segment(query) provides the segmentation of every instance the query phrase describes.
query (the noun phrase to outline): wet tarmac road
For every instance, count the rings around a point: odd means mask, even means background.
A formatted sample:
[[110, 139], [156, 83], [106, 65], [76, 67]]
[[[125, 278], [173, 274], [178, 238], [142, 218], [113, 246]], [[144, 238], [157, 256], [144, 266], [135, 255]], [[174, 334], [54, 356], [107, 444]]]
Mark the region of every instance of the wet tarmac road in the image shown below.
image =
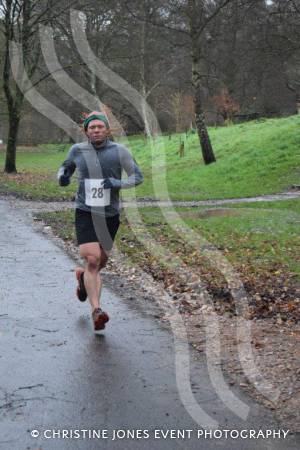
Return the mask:
[[[0, 301], [0, 448], [11, 450], [40, 449], [84, 450], [107, 449], [137, 450], [150, 449], [236, 449], [241, 450], [272, 449], [293, 450], [299, 448], [299, 440], [292, 436], [288, 440], [278, 439], [197, 439], [197, 429], [203, 428], [191, 418], [182, 404], [176, 383], [172, 334], [163, 328], [140, 307], [138, 301], [125, 301], [104, 288], [102, 301], [112, 317], [104, 334], [96, 336], [93, 332], [88, 304], [80, 304], [74, 297], [74, 262], [47, 237], [32, 228], [29, 214], [23, 209], [15, 208], [7, 202], [0, 201], [1, 296]], [[204, 359], [191, 351], [191, 376], [194, 395], [205, 411], [219, 422], [219, 429], [279, 429], [269, 412], [238, 391], [237, 395], [251, 407], [248, 418], [245, 422], [228, 410], [218, 397], [210, 383]], [[51, 431], [43, 432], [52, 429], [107, 430], [108, 439], [49, 438]], [[154, 439], [154, 429], [193, 430], [190, 439]], [[115, 429], [136, 430], [148, 430], [150, 438], [138, 439], [111, 440]], [[36, 439], [30, 435], [31, 430], [38, 430], [41, 434]]]

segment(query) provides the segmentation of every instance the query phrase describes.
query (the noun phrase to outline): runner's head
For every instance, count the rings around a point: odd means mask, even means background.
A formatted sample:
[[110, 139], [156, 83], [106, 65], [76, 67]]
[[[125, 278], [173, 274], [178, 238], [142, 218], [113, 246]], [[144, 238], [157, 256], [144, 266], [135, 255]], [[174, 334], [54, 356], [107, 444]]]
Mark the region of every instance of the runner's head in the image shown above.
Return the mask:
[[87, 115], [83, 123], [84, 129], [86, 135], [92, 143], [98, 144], [104, 141], [110, 134], [110, 128], [108, 120], [105, 114], [98, 111], [94, 111]]

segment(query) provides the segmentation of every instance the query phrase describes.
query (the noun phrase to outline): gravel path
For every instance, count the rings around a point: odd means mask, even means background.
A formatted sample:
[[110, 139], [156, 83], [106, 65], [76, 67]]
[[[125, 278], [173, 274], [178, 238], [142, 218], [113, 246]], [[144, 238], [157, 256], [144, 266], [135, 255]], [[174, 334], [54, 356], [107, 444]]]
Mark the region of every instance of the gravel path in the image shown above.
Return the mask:
[[[268, 202], [300, 198], [300, 191], [290, 191], [276, 194], [251, 197], [228, 199], [192, 201], [161, 201], [150, 199], [138, 199], [137, 203], [138, 207], [171, 207], [169, 206], [181, 207], [215, 206], [227, 204], [248, 203], [265, 201]], [[67, 210], [75, 207], [74, 202], [60, 201], [50, 201], [24, 200], [11, 196], [9, 198], [13, 199], [19, 205], [27, 205], [32, 209], [38, 211], [42, 210], [46, 211]], [[133, 204], [132, 203], [123, 201], [123, 206], [127, 207]], [[7, 197], [0, 195], [0, 199], [6, 199]]]
[[[300, 191], [290, 191], [288, 192], [280, 193], [276, 194], [259, 196], [253, 197], [237, 198], [229, 199], [209, 200], [189, 201], [155, 201], [150, 199], [148, 200], [139, 200], [138, 203], [139, 206], [149, 206], [166, 207], [171, 206], [186, 207], [209, 206], [228, 204], [259, 202], [265, 201], [269, 202], [281, 200], [285, 200], [297, 198], [300, 198]], [[127, 204], [130, 205], [130, 203]]]

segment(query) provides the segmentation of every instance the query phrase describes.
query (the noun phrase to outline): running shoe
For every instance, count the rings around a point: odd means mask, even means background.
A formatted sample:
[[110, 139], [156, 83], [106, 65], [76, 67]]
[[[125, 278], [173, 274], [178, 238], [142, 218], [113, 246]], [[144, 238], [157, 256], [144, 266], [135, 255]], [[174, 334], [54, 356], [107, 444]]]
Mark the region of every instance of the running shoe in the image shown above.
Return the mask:
[[102, 310], [101, 308], [97, 308], [93, 311], [92, 315], [94, 326], [95, 331], [104, 329], [105, 328], [105, 324], [109, 321], [109, 317], [107, 313], [103, 311]]
[[78, 281], [78, 285], [76, 290], [76, 294], [78, 298], [81, 302], [84, 302], [87, 298], [87, 292], [84, 285], [84, 270], [81, 268], [77, 268], [75, 271], [76, 277]]

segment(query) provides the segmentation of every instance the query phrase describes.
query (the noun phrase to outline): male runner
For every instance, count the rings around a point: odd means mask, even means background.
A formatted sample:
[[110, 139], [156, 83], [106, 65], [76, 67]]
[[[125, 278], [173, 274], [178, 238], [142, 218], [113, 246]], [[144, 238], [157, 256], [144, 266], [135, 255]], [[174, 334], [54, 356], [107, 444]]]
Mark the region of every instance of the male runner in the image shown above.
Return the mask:
[[[144, 180], [139, 168], [133, 159], [129, 151], [122, 145], [114, 142], [109, 139], [111, 132], [107, 116], [101, 112], [94, 111], [85, 118], [83, 125], [88, 141], [73, 145], [58, 172], [59, 186], [67, 186], [73, 173], [77, 168], [78, 187], [76, 198], [75, 225], [78, 245], [81, 257], [85, 259], [85, 268], [78, 267], [75, 271], [78, 282], [77, 296], [81, 302], [89, 298], [92, 309], [92, 316], [95, 330], [104, 329], [109, 317], [100, 307], [101, 280], [99, 272], [106, 264], [116, 234], [119, 226], [119, 190], [136, 186]], [[123, 168], [128, 175], [127, 179], [122, 179]]]

